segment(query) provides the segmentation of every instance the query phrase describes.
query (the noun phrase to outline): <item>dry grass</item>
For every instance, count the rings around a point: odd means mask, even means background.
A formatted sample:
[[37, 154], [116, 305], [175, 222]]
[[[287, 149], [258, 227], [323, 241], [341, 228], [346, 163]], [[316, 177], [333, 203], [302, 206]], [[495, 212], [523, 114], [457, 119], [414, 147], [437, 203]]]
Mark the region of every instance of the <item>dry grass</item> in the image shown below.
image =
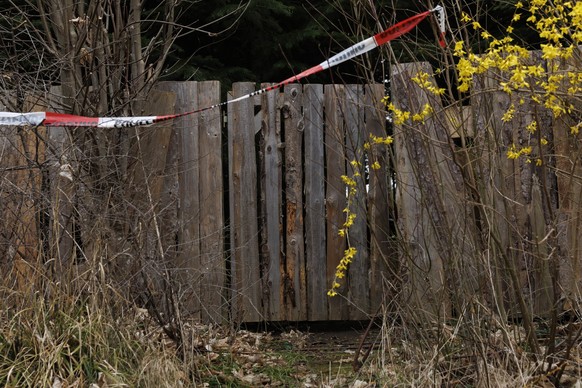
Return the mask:
[[[544, 335], [545, 325], [542, 321], [536, 323], [540, 353], [530, 351], [526, 337], [526, 331], [520, 323], [512, 323], [482, 318], [482, 322], [478, 323], [462, 319], [420, 330], [414, 322], [404, 317], [397, 321], [384, 318], [380, 345], [361, 372], [370, 379], [374, 377], [379, 386], [426, 387], [458, 386], [463, 387], [527, 387], [582, 386], [582, 343], [578, 338], [582, 325], [576, 320], [557, 325], [555, 347], [550, 351], [551, 339]], [[400, 311], [404, 314], [408, 311], [403, 306]], [[475, 329], [480, 325], [487, 328], [479, 330]]]
[[12, 304], [5, 303], [0, 313], [0, 385], [10, 387], [85, 387], [95, 383], [99, 386], [174, 387], [189, 384], [188, 366], [177, 357], [174, 344], [166, 340], [160, 329], [140, 310], [127, 305], [120, 315], [119, 304], [81, 293], [75, 297], [63, 292], [54, 283], [50, 299], [38, 292], [30, 294], [12, 290], [3, 290], [3, 300]]
[[[202, 325], [189, 321], [182, 325], [185, 341], [181, 348], [146, 311], [122, 300], [110, 287], [93, 284], [73, 296], [50, 283], [51, 296], [8, 289], [2, 290], [4, 304], [0, 314], [0, 385], [10, 387], [145, 387], [215, 386], [246, 387], [261, 385], [317, 387], [452, 386], [492, 387], [505, 386], [552, 386], [557, 383], [567, 386], [580, 385], [582, 348], [577, 340], [567, 353], [568, 344], [575, 339], [582, 326], [574, 321], [558, 326], [559, 344], [551, 356], [529, 352], [524, 329], [518, 324], [504, 323], [492, 318], [471, 321], [467, 317], [441, 324], [421, 325], [406, 317], [407, 308], [400, 306], [401, 320], [384, 320], [378, 347], [358, 374], [351, 371], [350, 354], [340, 354], [345, 363], [324, 365], [320, 363], [321, 354], [314, 356], [303, 351], [307, 338], [303, 333], [295, 332], [275, 337], [267, 333], [254, 333], [242, 330], [234, 332], [225, 327]], [[540, 334], [541, 351], [547, 352], [547, 340]]]

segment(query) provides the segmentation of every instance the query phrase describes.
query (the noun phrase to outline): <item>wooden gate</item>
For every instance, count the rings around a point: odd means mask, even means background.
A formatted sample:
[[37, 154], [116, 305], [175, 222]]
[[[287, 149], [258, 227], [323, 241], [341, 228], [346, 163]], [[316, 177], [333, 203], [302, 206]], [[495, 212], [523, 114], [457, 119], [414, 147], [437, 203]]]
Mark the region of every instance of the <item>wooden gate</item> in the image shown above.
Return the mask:
[[[358, 255], [338, 296], [332, 299], [326, 295], [346, 247], [346, 241], [338, 233], [345, 221], [346, 189], [340, 176], [350, 174], [351, 162], [355, 157], [364, 162], [363, 144], [370, 135], [385, 135], [385, 113], [381, 100], [384, 94], [383, 85], [306, 85], [292, 84], [285, 87], [284, 93], [268, 93], [255, 100], [247, 100], [230, 106], [228, 112], [228, 150], [230, 237], [229, 259], [232, 267], [233, 314], [243, 314], [237, 320], [300, 321], [364, 319], [378, 307], [381, 293], [381, 275], [384, 261], [390, 256], [389, 241], [389, 202], [384, 198], [388, 184], [387, 164], [370, 174], [369, 181], [363, 181], [355, 199], [357, 217], [350, 235], [352, 245], [358, 248]], [[254, 91], [254, 85], [250, 83], [234, 84], [232, 98]], [[385, 161], [387, 155], [374, 155]]]

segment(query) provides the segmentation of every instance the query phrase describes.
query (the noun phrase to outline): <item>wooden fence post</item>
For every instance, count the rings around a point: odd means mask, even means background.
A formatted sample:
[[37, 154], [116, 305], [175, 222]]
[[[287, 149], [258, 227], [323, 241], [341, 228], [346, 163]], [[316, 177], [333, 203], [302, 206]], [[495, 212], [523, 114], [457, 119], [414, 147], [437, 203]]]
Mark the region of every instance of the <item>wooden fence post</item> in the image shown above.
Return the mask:
[[[41, 166], [46, 157], [46, 145], [41, 139], [46, 139], [46, 128], [38, 127], [34, 131], [28, 128], [7, 127], [0, 130], [0, 191], [0, 205], [3, 229], [1, 230], [2, 244], [2, 266], [6, 265], [6, 269], [11, 272], [9, 277], [4, 274], [2, 284], [15, 286], [18, 291], [29, 293], [34, 292], [36, 283], [43, 275], [38, 271], [42, 268], [39, 260], [42, 254], [39, 218], [42, 207], [45, 202], [42, 197], [42, 175]], [[27, 103], [27, 108], [35, 108], [36, 103], [29, 96]]]
[[[128, 169], [128, 179], [125, 183], [125, 200], [132, 204], [133, 213], [125, 216], [136, 242], [135, 246], [137, 257], [130, 261], [132, 269], [143, 281], [140, 287], [147, 287], [151, 301], [159, 311], [169, 317], [174, 307], [165, 293], [167, 283], [171, 283], [172, 299], [190, 285], [179, 282], [174, 283], [170, 273], [174, 273], [173, 265], [172, 248], [175, 244], [175, 238], [168, 230], [164, 213], [166, 206], [161, 202], [166, 168], [167, 155], [173, 130], [171, 122], [164, 122], [148, 127], [139, 127], [128, 129], [136, 136], [129, 154], [134, 158]], [[176, 97], [174, 93], [154, 90], [142, 109], [155, 115], [174, 111]], [[123, 282], [128, 274], [118, 273], [119, 281]], [[108, 129], [91, 128], [97, 134]], [[120, 273], [129, 270], [129, 268], [120, 268]], [[104, 164], [102, 174], [106, 172]]]

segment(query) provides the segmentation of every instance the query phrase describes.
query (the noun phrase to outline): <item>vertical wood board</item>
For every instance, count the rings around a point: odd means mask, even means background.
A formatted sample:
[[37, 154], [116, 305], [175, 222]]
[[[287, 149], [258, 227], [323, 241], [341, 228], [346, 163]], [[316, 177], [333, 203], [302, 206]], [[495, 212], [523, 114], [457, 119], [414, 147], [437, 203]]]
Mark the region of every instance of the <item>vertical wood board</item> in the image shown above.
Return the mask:
[[325, 206], [325, 171], [324, 134], [323, 85], [310, 84], [304, 87], [304, 126], [305, 154], [304, 159], [305, 191], [305, 246], [307, 305], [307, 319], [311, 321], [326, 320], [328, 316], [327, 311], [327, 290], [328, 284], [327, 280]]
[[[246, 99], [228, 106], [229, 116], [228, 131], [230, 199], [231, 263], [233, 302], [231, 314], [234, 322], [256, 322], [262, 319], [261, 285], [260, 272], [257, 214], [257, 175], [254, 120], [254, 105], [252, 99]], [[233, 88], [233, 98], [255, 91], [252, 83], [234, 83]]]
[[[387, 136], [386, 129], [386, 109], [382, 101], [385, 92], [383, 84], [365, 85], [365, 99], [366, 141], [371, 144], [368, 154], [369, 165], [368, 214], [370, 233], [370, 311], [374, 313], [383, 301], [383, 277], [385, 276], [390, 279], [390, 284], [396, 285], [399, 274], [397, 252], [393, 250], [390, 219], [394, 214], [390, 207], [392, 200], [389, 179], [390, 170], [389, 145], [374, 144], [371, 136], [383, 138]], [[388, 298], [393, 297], [397, 291], [396, 289], [387, 289]], [[374, 163], [378, 163], [377, 168]]]
[[[327, 288], [330, 288], [335, 278], [336, 269], [340, 262], [346, 248], [345, 239], [339, 235], [339, 230], [343, 228], [345, 217], [343, 210], [346, 206], [346, 192], [341, 177], [346, 174], [345, 141], [345, 128], [343, 116], [342, 102], [345, 98], [345, 87], [341, 85], [326, 85], [324, 89], [325, 131], [325, 139], [326, 187], [326, 231], [327, 235], [326, 242], [326, 260], [327, 274], [326, 278]], [[341, 286], [337, 291], [340, 295], [328, 299], [328, 320], [343, 320], [348, 319], [348, 307], [345, 299], [347, 290], [345, 278], [340, 282]]]
[[[265, 233], [262, 250], [265, 272], [263, 276], [267, 279], [263, 284], [263, 301], [266, 320], [276, 321], [282, 320], [285, 315], [282, 301], [283, 292], [281, 278], [281, 263], [283, 259], [282, 212], [282, 167], [283, 157], [281, 147], [281, 128], [276, 116], [280, 113], [276, 103], [277, 93], [264, 93], [261, 99], [262, 104], [261, 115], [261, 130], [264, 138], [263, 153], [264, 166], [262, 168], [265, 174], [262, 178], [264, 205], [264, 218], [265, 223], [262, 227]], [[262, 84], [261, 88], [267, 87], [269, 84]]]
[[[575, 118], [563, 116], [553, 122], [553, 135], [556, 161], [557, 188], [559, 199], [558, 215], [559, 219], [558, 241], [560, 249], [564, 253], [560, 259], [558, 275], [560, 287], [563, 291], [565, 302], [563, 307], [567, 310], [573, 310], [582, 298], [582, 242], [580, 238], [582, 231], [582, 146], [579, 139], [579, 134], [573, 136], [570, 128], [581, 124]], [[582, 49], [580, 45], [570, 60], [558, 64], [556, 71], [558, 73], [568, 72], [581, 67], [580, 58], [582, 54]], [[582, 104], [577, 96], [569, 96], [565, 93], [567, 103], [573, 104], [576, 112], [581, 112]], [[561, 88], [567, 88], [564, 84]]]
[[[447, 314], [447, 304], [444, 280], [442, 250], [438, 227], [434, 225], [439, 222], [441, 198], [438, 191], [439, 183], [434, 169], [438, 165], [434, 157], [431, 145], [435, 138], [434, 124], [420, 123], [407, 122], [394, 127], [397, 182], [397, 198], [399, 237], [403, 240], [401, 255], [402, 260], [410, 261], [406, 264], [410, 269], [410, 283], [406, 290], [411, 295], [410, 302], [420, 314], [419, 319], [424, 322], [429, 322]], [[424, 63], [397, 64], [392, 77], [394, 101], [397, 108], [405, 111], [420, 112], [428, 101], [426, 92], [410, 80], [420, 71], [427, 71], [428, 64]]]
[[[200, 161], [198, 138], [199, 129], [197, 117], [185, 116], [173, 120], [173, 130], [176, 134], [178, 154], [177, 170], [178, 184], [178, 244], [177, 253], [172, 268], [175, 273], [174, 281], [178, 298], [183, 302], [183, 314], [188, 317], [201, 319], [202, 300], [200, 298], [200, 270], [201, 266], [200, 237], [200, 200], [198, 187], [199, 179], [199, 159]], [[162, 83], [159, 88], [173, 92], [176, 96], [175, 113], [181, 113], [193, 110], [198, 108], [198, 82]]]
[[[222, 151], [222, 133], [221, 112], [217, 108], [198, 114], [199, 170], [200, 174], [198, 183], [200, 203], [200, 249], [201, 257], [200, 298], [203, 302], [202, 317], [203, 321], [221, 323], [223, 316], [226, 268], [223, 247], [223, 230], [224, 226], [223, 209]], [[220, 84], [216, 81], [207, 81], [198, 83], [198, 106], [210, 106], [220, 102]]]
[[285, 300], [287, 307], [287, 319], [294, 321], [307, 320], [306, 291], [306, 283], [303, 229], [303, 154], [302, 150], [303, 142], [303, 136], [305, 125], [302, 111], [303, 95], [301, 84], [290, 84], [285, 86], [285, 96], [283, 112], [285, 132], [285, 164], [286, 228], [286, 274], [288, 281], [285, 288]]
[[366, 187], [364, 167], [365, 163], [364, 152], [364, 135], [365, 131], [363, 109], [363, 93], [361, 85], [346, 85], [346, 95], [343, 103], [344, 115], [346, 126], [346, 151], [348, 176], [356, 182], [356, 194], [351, 195], [350, 213], [357, 215], [348, 231], [350, 246], [356, 249], [357, 253], [348, 269], [348, 285], [349, 289], [348, 296], [350, 304], [350, 312], [349, 317], [354, 320], [365, 319], [370, 309], [370, 283], [368, 275], [369, 269], [369, 262], [367, 238], [367, 218]]

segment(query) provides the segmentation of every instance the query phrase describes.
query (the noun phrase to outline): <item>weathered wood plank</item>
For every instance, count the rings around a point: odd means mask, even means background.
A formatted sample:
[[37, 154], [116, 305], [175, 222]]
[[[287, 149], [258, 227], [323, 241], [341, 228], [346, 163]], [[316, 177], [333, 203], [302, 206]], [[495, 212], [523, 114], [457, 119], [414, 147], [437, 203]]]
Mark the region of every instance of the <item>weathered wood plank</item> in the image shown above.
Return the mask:
[[[50, 186], [43, 195], [50, 195], [50, 205], [45, 202], [45, 211], [49, 211], [52, 221], [48, 231], [41, 231], [49, 237], [47, 242], [49, 247], [51, 257], [59, 258], [53, 263], [60, 277], [66, 268], [72, 268], [73, 255], [75, 251], [75, 243], [73, 235], [73, 213], [77, 184], [73, 184], [73, 180], [78, 178], [77, 174], [78, 166], [74, 165], [75, 157], [70, 143], [71, 139], [65, 128], [61, 127], [53, 127], [45, 130], [47, 140], [51, 145], [47, 147], [46, 158], [48, 163], [47, 176]], [[51, 105], [60, 105], [57, 97], [60, 93], [61, 87], [51, 87], [52, 99], [49, 95], [49, 100], [34, 98], [35, 110], [42, 111], [49, 110]], [[68, 279], [61, 278], [62, 283], [68, 283]], [[30, 111], [30, 106], [25, 109]]]
[[[135, 212], [127, 217], [130, 222], [139, 245], [138, 251], [139, 259], [133, 261], [134, 269], [143, 278], [151, 295], [151, 303], [155, 303], [155, 308], [168, 316], [173, 307], [165, 291], [170, 283], [174, 292], [181, 292], [182, 284], [171, 276], [173, 264], [172, 259], [168, 254], [168, 249], [175, 245], [175, 239], [165, 233], [164, 218], [164, 208], [160, 201], [162, 197], [166, 166], [168, 148], [173, 129], [171, 122], [164, 122], [148, 127], [138, 127], [134, 129], [135, 141], [131, 155], [135, 157], [134, 162], [129, 168], [129, 179], [126, 186], [127, 194], [126, 200], [130, 202]], [[153, 115], [159, 115], [174, 111], [176, 97], [174, 93], [155, 90], [150, 93], [150, 98], [141, 106]], [[107, 166], [103, 163], [100, 167], [103, 175], [107, 170]], [[101, 147], [100, 154], [104, 155], [108, 152]], [[107, 129], [96, 129], [97, 134]], [[188, 288], [188, 279], [184, 279]]]
[[[230, 188], [229, 188], [231, 245], [230, 250], [233, 296], [232, 311], [233, 322], [256, 322], [262, 319], [260, 270], [257, 216], [257, 176], [254, 119], [254, 105], [252, 100], [246, 99], [228, 106], [229, 119], [228, 123], [229, 173]], [[233, 96], [237, 97], [251, 92], [255, 89], [252, 83], [234, 83], [233, 88]]]
[[[570, 128], [579, 125], [579, 121], [572, 117], [564, 115], [553, 122], [553, 134], [556, 162], [557, 185], [559, 198], [558, 223], [558, 241], [562, 254], [559, 265], [559, 286], [565, 300], [564, 309], [574, 311], [582, 298], [582, 242], [580, 238], [582, 234], [582, 145], [579, 139], [579, 134], [573, 137]], [[563, 73], [576, 69], [580, 69], [580, 58], [582, 54], [582, 49], [579, 45], [576, 53], [568, 61], [564, 61], [557, 67], [556, 72]], [[580, 112], [582, 108], [579, 97], [569, 96], [566, 92], [567, 102], [575, 106], [575, 112]]]
[[[324, 89], [325, 131], [325, 159], [327, 175], [326, 180], [326, 216], [327, 228], [326, 249], [327, 253], [326, 262], [326, 283], [329, 290], [335, 277], [336, 268], [343, 256], [345, 248], [345, 239], [339, 236], [339, 231], [345, 221], [343, 210], [346, 205], [346, 191], [341, 176], [346, 174], [346, 162], [344, 146], [345, 134], [345, 126], [343, 120], [342, 102], [345, 98], [345, 89], [343, 85], [326, 85]], [[344, 281], [337, 291], [340, 295], [328, 299], [328, 320], [341, 320], [348, 319], [348, 308], [345, 297], [347, 288]]]
[[534, 316], [549, 318], [554, 307], [562, 308], [560, 306], [554, 306], [555, 297], [552, 279], [552, 265], [557, 261], [552, 259], [551, 251], [552, 247], [548, 244], [546, 236], [548, 235], [543, 208], [544, 206], [542, 190], [538, 177], [534, 175], [533, 180], [531, 202], [527, 208], [527, 212], [531, 225], [533, 268], [530, 268], [531, 273], [529, 274], [532, 279], [532, 294], [533, 312]]
[[[6, 268], [11, 271], [10, 277], [6, 277], [7, 283], [11, 281], [20, 292], [37, 292], [35, 285], [42, 275], [39, 271], [41, 268], [40, 255], [42, 251], [39, 216], [46, 202], [42, 196], [42, 164], [46, 158], [46, 144], [41, 139], [46, 139], [46, 129], [42, 126], [33, 130], [13, 127], [7, 127], [1, 129], [0, 152], [0, 208], [2, 212], [2, 240], [3, 250], [2, 264], [8, 264]], [[28, 97], [25, 102], [26, 108], [30, 110], [42, 110], [40, 106], [35, 103], [35, 99]]]
[[[447, 245], [451, 244], [447, 220], [443, 217], [445, 192], [441, 185], [446, 176], [447, 166], [442, 157], [435, 155], [434, 147], [441, 145], [439, 130], [446, 132], [445, 128], [436, 128], [434, 120], [425, 120], [419, 123], [406, 122], [401, 125], [395, 125], [395, 153], [397, 157], [396, 165], [398, 222], [399, 236], [402, 240], [402, 259], [409, 260], [410, 278], [409, 286], [406, 291], [410, 295], [409, 304], [418, 312], [420, 320], [427, 323], [450, 314], [450, 309], [444, 274], [443, 255], [447, 253]], [[421, 112], [430, 101], [427, 92], [410, 80], [419, 72], [431, 73], [428, 63], [410, 63], [396, 65], [392, 78], [394, 101], [398, 109], [415, 113]], [[437, 111], [438, 107], [432, 107]]]
[[[23, 241], [27, 241], [26, 245], [31, 246], [33, 240], [44, 238], [49, 251], [44, 253], [55, 259], [51, 263], [51, 269], [56, 281], [61, 281], [64, 288], [69, 286], [70, 277], [65, 277], [66, 273], [71, 274], [72, 262], [74, 252], [73, 223], [72, 217], [74, 196], [73, 179], [74, 172], [68, 158], [61, 155], [56, 160], [53, 154], [54, 150], [57, 145], [55, 131], [64, 130], [60, 128], [55, 128], [48, 131], [43, 126], [32, 130], [26, 129], [20, 133], [18, 152], [21, 158], [19, 164], [28, 164], [29, 170], [19, 172], [21, 180], [14, 183], [23, 190], [31, 200], [37, 204], [37, 209], [22, 207], [19, 211], [42, 212], [47, 222], [42, 226], [38, 216], [26, 217], [18, 221], [20, 229], [25, 226], [28, 230]], [[23, 107], [24, 111], [46, 111], [51, 104], [47, 95], [26, 95]], [[31, 268], [40, 263], [35, 263], [39, 258], [35, 256], [26, 258]], [[45, 173], [45, 183], [50, 182], [50, 188], [41, 188], [42, 174]], [[50, 164], [41, 168], [41, 163], [46, 160]], [[40, 240], [33, 243], [40, 250]], [[47, 150], [46, 140], [52, 142]], [[60, 135], [58, 140], [66, 142]], [[37, 255], [39, 251], [33, 253]], [[29, 222], [33, 223], [27, 226]]]
[[[222, 147], [222, 133], [221, 112], [217, 109], [202, 112], [198, 117], [199, 172], [200, 224], [200, 247], [201, 259], [200, 298], [203, 302], [202, 321], [221, 323], [223, 318], [226, 267], [223, 249], [223, 212]], [[220, 85], [218, 81], [198, 82], [198, 105], [205, 107], [220, 103]]]
[[[200, 319], [201, 315], [202, 302], [200, 298], [201, 254], [200, 247], [200, 221], [199, 172], [199, 159], [200, 161], [198, 138], [199, 129], [198, 124], [198, 118], [194, 116], [185, 116], [173, 120], [173, 128], [178, 146], [178, 155], [177, 172], [179, 184], [178, 189], [178, 242], [177, 255], [170, 265], [175, 274], [174, 278], [177, 297], [181, 301], [182, 313], [185, 317]], [[162, 90], [167, 90], [175, 93], [175, 113], [182, 113], [198, 108], [198, 83], [192, 81], [177, 83], [173, 82], [163, 83], [158, 87]]]
[[[263, 276], [265, 280], [263, 292], [264, 319], [271, 321], [284, 320], [285, 312], [283, 308], [283, 293], [281, 277], [281, 264], [283, 260], [282, 253], [284, 249], [282, 232], [282, 166], [283, 158], [281, 148], [281, 128], [277, 116], [281, 113], [277, 105], [277, 93], [266, 93], [262, 95], [261, 120], [261, 130], [264, 141], [262, 152], [262, 157], [264, 176], [261, 177], [262, 183], [262, 189], [261, 198], [265, 198], [262, 204], [264, 225], [261, 252], [263, 256], [265, 272]], [[270, 85], [262, 84], [261, 89]]]
[[[507, 319], [505, 288], [506, 290], [506, 278], [503, 271], [506, 267], [503, 262], [502, 257], [508, 254], [507, 249], [510, 243], [510, 229], [505, 217], [507, 213], [506, 204], [501, 190], [504, 185], [503, 177], [501, 174], [499, 158], [507, 158], [502, 153], [506, 140], [501, 137], [497, 129], [501, 124], [501, 117], [496, 117], [491, 114], [494, 104], [502, 104], [509, 106], [507, 97], [500, 93], [484, 93], [495, 89], [495, 81], [492, 76], [484, 76], [476, 77], [474, 84], [475, 90], [471, 99], [471, 114], [474, 118], [475, 124], [475, 131], [472, 166], [476, 176], [483, 178], [475, 181], [475, 185], [480, 201], [483, 205], [479, 210], [484, 215], [480, 217], [489, 221], [484, 225], [499, 243], [492, 247], [491, 260], [487, 263], [493, 279], [489, 281], [492, 286], [484, 287], [483, 296], [503, 319]], [[501, 152], [496, 151], [496, 144], [501, 148]]]
[[382, 101], [385, 92], [383, 84], [365, 85], [365, 111], [366, 129], [365, 134], [371, 145], [368, 154], [369, 167], [368, 212], [370, 235], [370, 296], [371, 312], [375, 312], [382, 302], [383, 294], [383, 277], [385, 276], [390, 279], [391, 288], [386, 290], [388, 299], [394, 297], [398, 291], [398, 259], [391, 234], [391, 218], [394, 214], [391, 205], [393, 201], [392, 191], [389, 181], [390, 168], [389, 151], [389, 145], [375, 144], [370, 137], [374, 136], [383, 138], [387, 136], [386, 129], [386, 109]]
[[305, 155], [304, 159], [305, 189], [305, 247], [307, 302], [307, 319], [311, 321], [327, 320], [327, 284], [325, 213], [325, 185], [324, 132], [323, 85], [310, 84], [304, 86], [304, 101], [303, 105], [304, 117], [304, 123]]
[[[547, 145], [541, 144], [542, 138], [547, 141], [552, 139], [553, 118], [550, 110], [533, 101], [530, 92], [513, 94], [512, 104], [517, 107], [515, 117], [517, 121], [512, 122], [514, 133], [518, 134], [516, 144], [532, 145], [531, 159], [522, 158], [525, 163], [516, 174], [519, 178], [517, 184], [518, 201], [526, 206], [526, 212], [523, 211], [523, 206], [517, 206], [515, 211], [521, 214], [518, 219], [522, 222], [521, 239], [526, 243], [521, 245], [524, 249], [523, 258], [518, 264], [522, 273], [526, 305], [534, 316], [550, 317], [556, 300], [550, 267], [558, 266], [557, 255], [551, 255], [552, 245], [546, 237], [553, 229], [550, 225], [554, 218], [549, 215], [556, 214], [558, 203], [556, 191], [553, 150]], [[531, 51], [529, 57], [524, 60], [526, 65], [533, 66], [543, 63], [542, 51]], [[537, 80], [530, 76], [527, 80], [541, 94], [543, 89], [537, 84]], [[533, 133], [519, 129], [530, 127], [534, 122], [538, 128]]]
[[306, 283], [303, 228], [303, 155], [302, 151], [303, 135], [305, 125], [301, 109], [303, 97], [302, 87], [298, 84], [290, 84], [285, 86], [284, 116], [285, 137], [286, 221], [286, 274], [288, 281], [285, 288], [285, 298], [287, 309], [287, 319], [294, 321], [307, 320], [307, 310]]
[[[539, 305], [535, 299], [549, 296], [546, 286], [549, 273], [536, 280], [536, 267], [543, 272], [543, 260], [547, 259], [538, 255], [544, 249], [532, 240], [532, 234], [538, 233], [545, 220], [533, 220], [532, 217], [544, 216], [539, 211], [538, 205], [533, 203], [534, 181], [538, 178], [543, 187], [550, 187], [554, 178], [535, 165], [541, 149], [533, 144], [531, 134], [525, 128], [533, 121], [537, 122], [539, 130], [536, 136], [547, 136], [547, 127], [551, 126], [547, 113], [525, 93], [513, 93], [509, 95], [501, 90], [499, 81], [504, 75], [491, 71], [476, 78], [476, 88], [472, 103], [477, 126], [475, 140], [476, 149], [479, 153], [479, 162], [478, 175], [488, 180], [480, 182], [481, 196], [485, 205], [482, 211], [489, 214], [482, 218], [488, 220], [487, 229], [498, 243], [494, 247], [494, 291], [498, 300], [505, 303], [496, 303], [502, 316], [522, 317], [526, 321], [530, 321], [532, 314], [538, 314], [535, 310], [544, 309], [553, 302], [547, 301]], [[515, 147], [519, 148], [533, 145], [531, 155], [513, 159], [509, 158], [507, 152]], [[531, 52], [532, 56], [528, 60], [530, 64], [539, 63], [541, 57], [540, 53]], [[510, 107], [515, 111], [513, 117], [502, 119]], [[554, 201], [546, 197], [541, 201], [547, 205]]]
[[349, 241], [351, 246], [356, 249], [357, 253], [348, 269], [348, 298], [350, 302], [350, 319], [365, 319], [370, 309], [370, 283], [368, 275], [369, 269], [369, 253], [367, 239], [367, 219], [366, 188], [364, 166], [364, 136], [363, 93], [361, 85], [346, 85], [346, 97], [343, 105], [346, 128], [346, 153], [348, 164], [348, 175], [356, 181], [356, 192], [351, 197], [350, 212], [356, 215], [353, 225], [349, 228]]
[[[142, 197], [150, 205], [156, 205], [161, 195], [162, 190], [163, 178], [167, 157], [167, 152], [172, 130], [170, 122], [163, 122], [147, 127], [139, 127], [135, 128], [137, 142], [136, 147], [138, 158], [137, 162], [134, 166], [134, 187], [135, 193], [138, 197]], [[176, 96], [174, 93], [154, 90], [145, 104], [144, 108], [153, 115], [163, 114], [163, 112], [173, 112], [176, 100]], [[151, 194], [151, 203], [148, 197]]]
[[[160, 207], [162, 210], [160, 223], [163, 231], [166, 259], [165, 261], [169, 268], [173, 268], [179, 255], [181, 250], [180, 243], [180, 229], [179, 219], [181, 218], [180, 209], [180, 200], [179, 195], [180, 185], [179, 176], [181, 169], [180, 163], [182, 158], [181, 151], [182, 146], [177, 140], [182, 137], [181, 132], [186, 129], [178, 128], [172, 122], [171, 132], [166, 155], [166, 163], [163, 175], [162, 193], [160, 199]], [[122, 136], [115, 139], [118, 148], [124, 141]], [[172, 90], [166, 89], [165, 91], [171, 92], [176, 96]], [[122, 171], [122, 166], [117, 167]], [[175, 112], [175, 106], [171, 111]], [[171, 271], [172, 277], [175, 271]], [[176, 101], [175, 105], [180, 102]]]

